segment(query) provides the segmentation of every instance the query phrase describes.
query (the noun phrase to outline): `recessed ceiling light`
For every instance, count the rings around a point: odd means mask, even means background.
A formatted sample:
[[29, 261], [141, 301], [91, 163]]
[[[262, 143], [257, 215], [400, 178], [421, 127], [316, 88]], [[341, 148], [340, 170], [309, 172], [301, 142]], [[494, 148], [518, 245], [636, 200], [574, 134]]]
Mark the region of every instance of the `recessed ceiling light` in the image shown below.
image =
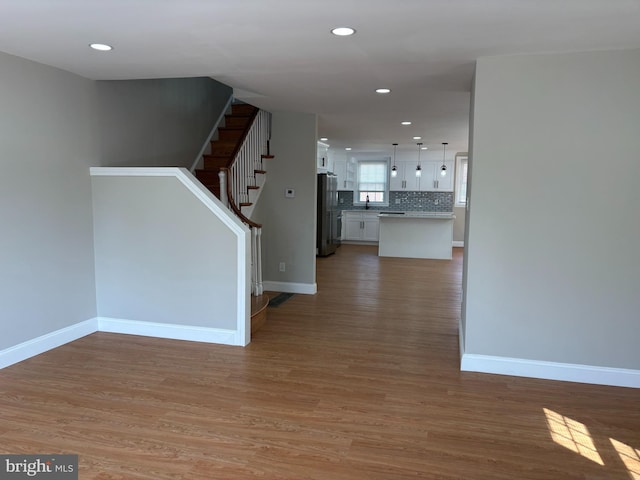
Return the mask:
[[423, 150], [427, 150], [429, 148], [425, 146], [424, 146], [420, 148]]
[[375, 93], [383, 94], [387, 94], [391, 92], [392, 91], [388, 88], [379, 88], [375, 90], [377, 92]]
[[352, 35], [356, 32], [355, 29], [348, 27], [338, 27], [331, 30], [331, 33], [338, 36], [348, 36]]
[[415, 136], [414, 135], [413, 140], [419, 140], [423, 137], [419, 136]]
[[105, 44], [97, 43], [93, 43], [89, 45], [92, 49], [100, 51], [110, 51], [114, 48], [112, 46]]
[[401, 125], [410, 125], [413, 123], [409, 121], [403, 121], [402, 120]]
[[326, 137], [321, 137], [320, 140], [322, 141], [326, 141], [329, 139]]
[[353, 149], [350, 147], [346, 147], [345, 149], [346, 151], [350, 151]]

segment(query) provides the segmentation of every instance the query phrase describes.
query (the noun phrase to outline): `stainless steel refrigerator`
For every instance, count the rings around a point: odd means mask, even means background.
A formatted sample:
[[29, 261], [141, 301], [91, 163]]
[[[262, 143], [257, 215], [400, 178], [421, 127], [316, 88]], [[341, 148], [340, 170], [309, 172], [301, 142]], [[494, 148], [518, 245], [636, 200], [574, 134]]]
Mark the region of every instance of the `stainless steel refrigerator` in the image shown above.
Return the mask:
[[317, 175], [317, 256], [327, 256], [335, 252], [340, 243], [340, 224], [341, 220], [338, 205], [337, 176], [331, 173], [322, 173]]

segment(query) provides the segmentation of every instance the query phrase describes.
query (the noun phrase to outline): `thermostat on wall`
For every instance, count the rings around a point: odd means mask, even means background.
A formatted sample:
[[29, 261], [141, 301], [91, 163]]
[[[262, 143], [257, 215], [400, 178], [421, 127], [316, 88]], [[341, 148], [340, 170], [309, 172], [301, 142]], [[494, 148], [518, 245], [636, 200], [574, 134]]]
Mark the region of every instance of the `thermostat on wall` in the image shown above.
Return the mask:
[[285, 189], [285, 197], [288, 198], [294, 198], [295, 196], [295, 190], [290, 188], [286, 188], [288, 189]]

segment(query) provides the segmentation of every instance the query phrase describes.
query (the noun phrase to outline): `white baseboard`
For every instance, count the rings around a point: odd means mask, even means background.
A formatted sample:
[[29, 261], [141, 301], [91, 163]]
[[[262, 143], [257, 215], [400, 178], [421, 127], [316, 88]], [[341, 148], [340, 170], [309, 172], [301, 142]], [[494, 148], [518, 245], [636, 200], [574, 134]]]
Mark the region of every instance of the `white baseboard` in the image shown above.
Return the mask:
[[463, 353], [461, 363], [461, 371], [468, 371], [555, 380], [623, 387], [640, 388], [640, 370], [571, 364], [502, 357], [475, 354]]
[[464, 247], [464, 241], [453, 241], [452, 243], [452, 247]]
[[160, 323], [102, 317], [98, 317], [98, 331], [105, 332], [145, 336], [170, 339], [230, 345], [245, 345], [240, 340], [236, 330], [181, 325]]
[[97, 331], [98, 321], [96, 317], [55, 331], [29, 340], [0, 351], [0, 369], [14, 364], [58, 347], [93, 333]]
[[0, 351], [0, 369], [4, 368], [63, 345], [98, 331], [123, 334], [127, 334], [210, 343], [239, 346], [245, 346], [244, 338], [240, 338], [239, 333], [235, 330], [222, 329], [138, 321], [100, 317], [96, 317], [32, 339]]
[[263, 289], [266, 291], [282, 292], [287, 293], [310, 294], [317, 294], [317, 283], [310, 284], [287, 282], [267, 281], [263, 281]]

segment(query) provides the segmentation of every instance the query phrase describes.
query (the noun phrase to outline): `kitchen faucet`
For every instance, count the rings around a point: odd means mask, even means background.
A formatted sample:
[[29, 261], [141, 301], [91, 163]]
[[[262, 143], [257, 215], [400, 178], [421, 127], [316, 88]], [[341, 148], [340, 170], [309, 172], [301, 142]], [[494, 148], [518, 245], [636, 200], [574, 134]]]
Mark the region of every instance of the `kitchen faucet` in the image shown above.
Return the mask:
[[369, 197], [368, 195], [366, 196], [365, 209], [369, 209]]

